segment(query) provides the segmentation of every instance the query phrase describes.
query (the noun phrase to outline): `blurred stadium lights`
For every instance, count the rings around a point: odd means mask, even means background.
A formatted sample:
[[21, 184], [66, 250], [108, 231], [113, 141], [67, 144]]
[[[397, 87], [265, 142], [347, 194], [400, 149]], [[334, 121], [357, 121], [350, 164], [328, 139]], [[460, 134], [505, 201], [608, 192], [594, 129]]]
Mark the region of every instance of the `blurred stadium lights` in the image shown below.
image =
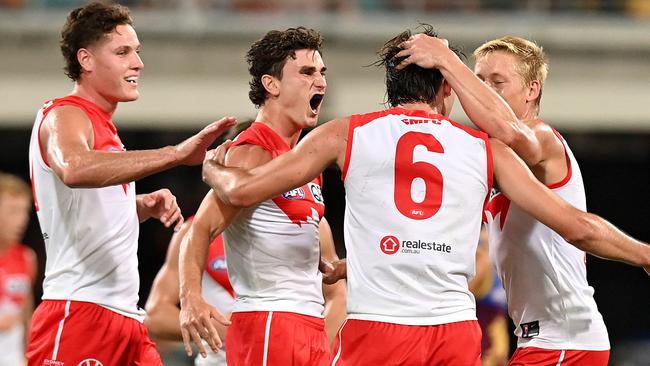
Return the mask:
[[[646, 60], [650, 53], [650, 1], [577, 0], [569, 1], [545, 0], [510, 1], [506, 0], [451, 0], [447, 1], [417, 0], [297, 1], [207, 0], [197, 1], [150, 0], [121, 2], [132, 7], [143, 48], [142, 54], [146, 65], [142, 80], [140, 101], [121, 106], [115, 118], [119, 125], [152, 128], [196, 127], [225, 114], [233, 114], [243, 119], [253, 117], [256, 112], [247, 98], [248, 76], [243, 56], [251, 42], [268, 30], [304, 25], [319, 29], [325, 36], [324, 57], [328, 67], [328, 92], [321, 121], [336, 116], [377, 109], [383, 100], [383, 74], [374, 67], [363, 67], [374, 61], [374, 53], [384, 41], [406, 28], [413, 28], [420, 22], [431, 23], [446, 38], [463, 47], [467, 55], [482, 41], [509, 34], [537, 40], [548, 51], [551, 68], [542, 103], [543, 115], [560, 128], [574, 130], [650, 130], [650, 111], [646, 106], [650, 92], [650, 64]], [[62, 71], [62, 60], [58, 50], [58, 33], [68, 10], [83, 1], [59, 0], [0, 0], [0, 99], [0, 124], [25, 127], [31, 124], [35, 111], [46, 99], [66, 94], [72, 87]], [[466, 120], [458, 107], [454, 118]]]

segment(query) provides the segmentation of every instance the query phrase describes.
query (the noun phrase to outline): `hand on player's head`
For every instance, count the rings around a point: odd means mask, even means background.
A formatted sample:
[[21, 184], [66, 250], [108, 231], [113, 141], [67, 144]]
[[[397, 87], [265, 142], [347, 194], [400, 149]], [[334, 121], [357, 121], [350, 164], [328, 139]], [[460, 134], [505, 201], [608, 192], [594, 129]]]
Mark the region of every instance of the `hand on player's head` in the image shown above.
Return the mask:
[[426, 69], [439, 68], [447, 56], [451, 53], [449, 49], [449, 44], [448, 40], [442, 38], [432, 37], [425, 34], [416, 34], [400, 44], [402, 50], [395, 55], [396, 60], [402, 59], [400, 63], [395, 66], [396, 70], [401, 70], [409, 65], [414, 64]]
[[198, 133], [179, 144], [175, 147], [179, 162], [185, 165], [198, 165], [203, 161], [207, 150], [217, 138], [236, 123], [236, 118], [228, 116], [221, 119], [210, 124], [204, 128]]

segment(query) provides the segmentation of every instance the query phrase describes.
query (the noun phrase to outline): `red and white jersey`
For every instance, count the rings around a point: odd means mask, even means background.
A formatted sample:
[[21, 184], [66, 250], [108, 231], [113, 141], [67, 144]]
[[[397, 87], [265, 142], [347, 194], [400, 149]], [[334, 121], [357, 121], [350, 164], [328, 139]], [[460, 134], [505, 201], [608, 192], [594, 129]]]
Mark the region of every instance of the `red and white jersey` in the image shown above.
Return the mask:
[[[610, 348], [607, 331], [593, 297], [594, 290], [586, 281], [586, 254], [566, 241], [559, 235], [510, 202], [502, 193], [496, 193], [490, 200], [486, 214], [489, 232], [490, 254], [502, 279], [507, 295], [508, 311], [516, 326], [515, 334], [519, 337], [518, 347], [531, 346], [548, 349], [605, 350]], [[557, 195], [578, 209], [586, 210], [586, 201], [582, 176], [575, 157], [562, 137], [556, 132], [564, 146], [568, 170], [567, 176], [559, 182], [548, 186]]]
[[139, 285], [137, 250], [139, 229], [139, 223], [136, 210], [135, 183], [131, 183], [99, 188], [73, 188], [66, 186], [52, 170], [40, 145], [39, 136], [40, 127], [44, 118], [53, 108], [65, 105], [77, 106], [86, 113], [92, 124], [94, 136], [93, 149], [118, 153], [124, 151], [124, 147], [111, 120], [111, 116], [103, 111], [95, 104], [76, 96], [69, 96], [48, 102], [38, 111], [31, 136], [29, 158], [32, 186], [37, 213], [45, 245], [47, 258], [43, 286], [43, 299], [84, 301], [98, 304], [123, 315], [143, 321], [145, 312], [137, 306]]
[[24, 323], [22, 313], [28, 299], [31, 294], [31, 287], [34, 281], [34, 254], [29, 248], [21, 244], [14, 244], [0, 253], [0, 317], [9, 316], [16, 316], [20, 318], [14, 325], [7, 329], [0, 329], [0, 343], [2, 347], [0, 354], [0, 365], [18, 365], [24, 359]]
[[348, 309], [349, 318], [409, 325], [434, 325], [476, 319], [475, 299], [468, 289], [468, 282], [475, 273], [475, 254], [479, 237], [483, 209], [491, 189], [492, 161], [490, 144], [486, 134], [461, 125], [441, 115], [399, 108], [393, 108], [385, 111], [351, 116], [345, 165], [342, 172], [346, 191], [346, 207], [344, 232], [347, 251]]
[[[296, 188], [253, 207], [242, 210], [237, 217], [224, 232], [228, 268], [230, 279], [237, 296], [233, 311], [274, 311], [293, 312], [311, 316], [322, 317], [324, 306], [322, 291], [322, 274], [317, 270], [320, 256], [319, 233], [319, 223], [324, 213], [324, 204], [321, 192], [321, 177], [303, 186]], [[255, 122], [235, 139], [233, 146], [251, 144], [259, 146], [270, 152], [274, 158], [291, 149], [280, 136], [266, 124]]]
[[219, 234], [211, 243], [209, 247], [207, 262], [202, 279], [202, 293], [205, 301], [214, 306], [222, 313], [230, 313], [234, 304], [235, 298], [235, 293], [229, 281], [223, 239]]

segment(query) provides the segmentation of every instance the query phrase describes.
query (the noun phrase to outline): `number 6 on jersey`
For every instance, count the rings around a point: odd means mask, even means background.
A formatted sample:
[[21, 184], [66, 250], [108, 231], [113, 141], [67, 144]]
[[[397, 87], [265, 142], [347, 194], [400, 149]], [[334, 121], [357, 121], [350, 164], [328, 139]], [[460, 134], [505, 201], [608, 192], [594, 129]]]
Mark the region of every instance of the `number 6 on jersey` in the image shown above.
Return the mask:
[[[430, 152], [445, 153], [441, 143], [431, 134], [417, 132], [408, 132], [401, 137], [397, 143], [395, 161], [395, 181], [394, 200], [397, 208], [402, 215], [415, 220], [425, 220], [435, 215], [441, 207], [443, 188], [443, 176], [439, 169], [431, 164], [423, 161], [413, 162], [415, 146], [422, 145]], [[423, 180], [425, 185], [425, 195], [421, 202], [416, 202], [412, 195], [412, 186], [414, 182], [418, 178]]]

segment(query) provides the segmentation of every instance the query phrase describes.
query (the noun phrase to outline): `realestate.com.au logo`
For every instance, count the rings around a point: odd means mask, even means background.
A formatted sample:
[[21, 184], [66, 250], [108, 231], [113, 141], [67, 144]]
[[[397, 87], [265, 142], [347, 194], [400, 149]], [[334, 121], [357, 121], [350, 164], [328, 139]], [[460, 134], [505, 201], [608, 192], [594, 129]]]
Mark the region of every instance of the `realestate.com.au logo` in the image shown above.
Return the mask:
[[397, 237], [390, 235], [386, 235], [380, 241], [380, 250], [387, 255], [392, 255], [398, 252], [409, 254], [419, 254], [423, 251], [451, 253], [451, 246], [445, 243], [429, 242], [418, 240], [410, 240], [400, 241]]

